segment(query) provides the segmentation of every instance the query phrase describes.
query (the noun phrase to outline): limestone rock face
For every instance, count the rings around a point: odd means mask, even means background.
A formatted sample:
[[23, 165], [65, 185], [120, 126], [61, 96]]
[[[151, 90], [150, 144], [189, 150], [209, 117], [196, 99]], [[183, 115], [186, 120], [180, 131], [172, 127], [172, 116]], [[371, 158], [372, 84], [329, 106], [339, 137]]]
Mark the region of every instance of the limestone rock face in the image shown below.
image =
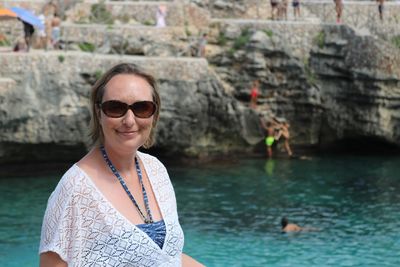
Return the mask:
[[321, 128], [321, 142], [327, 142], [334, 139], [366, 137], [380, 139], [400, 146], [400, 112], [398, 108], [400, 104], [400, 55], [399, 50], [388, 43], [374, 37], [358, 35], [355, 31], [348, 27], [328, 27], [321, 32], [322, 42], [311, 51], [310, 66], [318, 77], [318, 82], [326, 111], [324, 115], [324, 122]]
[[[5, 53], [0, 59], [0, 76], [9, 78], [0, 80], [1, 95], [0, 100], [0, 162], [31, 160], [77, 160], [89, 146], [87, 132], [90, 115], [88, 100], [91, 86], [96, 77], [112, 66], [122, 61], [121, 56], [104, 56], [70, 52], [61, 58], [57, 52], [37, 52], [37, 55]], [[162, 107], [158, 128], [156, 148], [165, 155], [177, 154], [181, 157], [228, 153], [236, 151], [248, 151], [252, 148], [247, 144], [258, 142], [261, 136], [255, 114], [226, 93], [218, 79], [208, 67], [204, 59], [151, 58], [131, 57], [125, 56], [123, 61], [133, 63], [153, 73], [159, 80]]]
[[400, 146], [399, 133], [399, 122], [400, 66], [399, 50], [389, 43], [370, 35], [362, 34], [346, 26], [326, 25], [308, 41], [310, 49], [301, 57], [295, 54], [291, 42], [285, 42], [286, 37], [278, 32], [251, 26], [239, 28], [234, 25], [224, 27], [225, 49], [212, 57], [210, 61], [219, 76], [228, 83], [235, 97], [242, 101], [249, 101], [250, 89], [254, 80], [260, 80], [259, 112], [268, 117], [284, 117], [291, 123], [292, 145], [330, 145], [340, 140], [369, 138]]
[[[233, 96], [243, 101], [249, 101], [250, 91], [253, 81], [260, 80], [260, 93], [258, 110], [267, 117], [285, 117], [292, 125], [292, 132], [296, 133], [293, 137], [293, 142], [298, 145], [316, 145], [319, 141], [319, 130], [323, 109], [320, 96], [320, 89], [311, 80], [305, 66], [298, 58], [294, 57], [292, 51], [282, 42], [282, 38], [276, 34], [270, 35], [264, 31], [251, 28], [241, 32], [239, 36], [231, 36], [232, 41], [228, 41], [227, 47], [231, 47], [211, 59], [211, 64], [215, 65], [215, 71], [234, 89]], [[240, 40], [248, 40], [241, 45]]]

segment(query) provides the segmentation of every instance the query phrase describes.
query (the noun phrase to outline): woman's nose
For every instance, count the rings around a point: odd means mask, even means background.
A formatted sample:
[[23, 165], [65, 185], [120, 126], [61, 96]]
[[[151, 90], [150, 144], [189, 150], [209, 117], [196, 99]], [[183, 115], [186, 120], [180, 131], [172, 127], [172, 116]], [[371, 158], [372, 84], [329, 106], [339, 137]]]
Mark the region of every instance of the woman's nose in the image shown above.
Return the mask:
[[123, 119], [123, 123], [128, 126], [130, 126], [134, 124], [135, 122], [135, 116], [132, 110], [130, 108], [125, 115]]

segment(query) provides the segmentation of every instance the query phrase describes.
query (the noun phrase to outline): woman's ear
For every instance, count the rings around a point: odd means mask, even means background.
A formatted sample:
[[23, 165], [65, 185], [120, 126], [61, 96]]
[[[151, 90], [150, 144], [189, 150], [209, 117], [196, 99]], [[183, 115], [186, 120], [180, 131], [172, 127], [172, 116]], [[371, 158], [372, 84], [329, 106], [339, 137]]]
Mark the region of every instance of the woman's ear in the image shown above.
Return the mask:
[[97, 106], [96, 109], [96, 115], [99, 123], [101, 126], [101, 110], [99, 106]]

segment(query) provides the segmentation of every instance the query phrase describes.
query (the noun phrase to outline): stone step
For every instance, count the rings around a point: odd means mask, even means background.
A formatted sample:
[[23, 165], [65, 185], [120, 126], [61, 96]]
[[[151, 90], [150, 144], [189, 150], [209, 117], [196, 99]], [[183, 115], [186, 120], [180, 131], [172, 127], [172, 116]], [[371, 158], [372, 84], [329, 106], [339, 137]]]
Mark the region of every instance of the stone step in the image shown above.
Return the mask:
[[[57, 73], [62, 77], [64, 76], [60, 73], [64, 72], [64, 68], [70, 68], [67, 66], [74, 66], [75, 71], [82, 73], [90, 73], [94, 74], [104, 71], [114, 65], [118, 64], [122, 61], [130, 63], [134, 63], [144, 68], [149, 71], [159, 79], [166, 80], [185, 80], [190, 81], [205, 80], [209, 77], [207, 60], [200, 58], [180, 57], [182, 58], [170, 57], [158, 57], [128, 56], [95, 54], [72, 51], [65, 52], [61, 51], [50, 51], [36, 50], [32, 49], [29, 53], [2, 52], [0, 59], [0, 77], [7, 77], [16, 81], [17, 83], [24, 78], [20, 76], [32, 75], [36, 78], [36, 72], [47, 73], [50, 75]], [[68, 77], [64, 77], [67, 80], [57, 81], [61, 83], [65, 82], [69, 84], [73, 81], [68, 81]], [[32, 70], [25, 73], [23, 70]], [[13, 64], [8, 63], [13, 61]]]
[[[156, 13], [157, 9], [160, 4], [159, 2], [105, 2], [105, 6], [112, 19], [121, 21], [128, 24], [131, 21], [145, 25], [156, 25]], [[86, 2], [78, 3], [72, 8], [65, 13], [68, 21], [79, 23], [91, 23], [93, 16], [92, 10], [99, 1], [84, 1]], [[184, 26], [184, 16], [182, 6], [172, 3], [163, 3], [167, 7], [168, 13], [166, 20], [166, 24], [170, 26]], [[108, 24], [110, 23], [104, 20], [104, 24]], [[105, 13], [103, 17], [107, 16]]]
[[67, 45], [66, 50], [79, 50], [79, 44], [82, 50], [82, 44], [90, 45], [94, 52], [101, 53], [127, 54], [131, 54], [150, 56], [171, 56], [190, 55], [190, 50], [189, 46], [193, 41], [191, 36], [188, 36], [186, 31], [181, 27], [170, 27], [158, 28], [150, 26], [134, 26], [124, 25], [114, 26], [64, 23], [62, 27], [62, 40]]
[[[166, 22], [167, 26], [186, 26], [207, 27], [209, 20], [209, 15], [208, 11], [193, 4], [183, 2], [175, 1], [105, 1], [104, 5], [107, 11], [100, 11], [101, 18], [104, 18], [104, 24], [113, 24], [108, 18], [108, 14], [114, 21], [119, 21], [123, 23], [139, 23], [145, 25], [156, 25], [156, 12], [159, 5], [164, 5], [167, 9]], [[93, 22], [92, 8], [101, 2], [97, 0], [72, 1], [66, 5], [60, 11], [68, 22], [87, 23]], [[2, 0], [3, 7], [8, 7], [19, 6], [31, 10], [37, 15], [42, 13], [43, 6], [49, 1], [41, 0], [32, 1], [22, 0], [13, 1], [7, 0]]]

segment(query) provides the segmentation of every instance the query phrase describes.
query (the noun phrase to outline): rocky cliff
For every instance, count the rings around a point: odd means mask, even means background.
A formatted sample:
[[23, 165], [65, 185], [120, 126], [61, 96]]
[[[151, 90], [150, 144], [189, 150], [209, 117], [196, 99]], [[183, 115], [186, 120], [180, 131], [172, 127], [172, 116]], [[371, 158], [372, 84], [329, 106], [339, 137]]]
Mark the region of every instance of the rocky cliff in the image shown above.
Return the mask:
[[[306, 2], [304, 14], [316, 14], [311, 17], [285, 21], [262, 20], [268, 17], [268, 9], [261, 11], [257, 1], [211, 1], [169, 1], [177, 14], [172, 27], [161, 29], [144, 25], [126, 24], [112, 25], [64, 23], [62, 34], [67, 43], [64, 51], [50, 51], [34, 50], [29, 53], [0, 52], [0, 162], [77, 160], [88, 148], [87, 127], [89, 118], [88, 99], [91, 84], [108, 68], [121, 61], [132, 62], [152, 72], [159, 80], [163, 105], [155, 149], [161, 155], [176, 155], [181, 158], [220, 155], [238, 156], [256, 151], [264, 153], [263, 134], [260, 128], [258, 114], [266, 118], [281, 117], [291, 122], [292, 144], [296, 147], [321, 147], [335, 144], [342, 140], [377, 140], [395, 147], [400, 145], [399, 103], [400, 97], [400, 64], [398, 38], [395, 32], [391, 35], [377, 34], [372, 29], [349, 24], [340, 25], [330, 24], [317, 8], [327, 9], [328, 4]], [[206, 59], [191, 58], [187, 50], [192, 48], [193, 34], [204, 32], [204, 25], [208, 25], [209, 40]], [[121, 4], [125, 7], [155, 8], [157, 4], [144, 1], [117, 3], [108, 0], [107, 5], [116, 17]], [[256, 79], [260, 80], [261, 95], [255, 110], [248, 107], [250, 85]], [[91, 1], [85, 1], [67, 14], [77, 15], [76, 10], [89, 10]], [[359, 12], [354, 14], [370, 14], [371, 6], [354, 4]], [[141, 21], [147, 21], [153, 12], [135, 12]], [[91, 52], [79, 51], [83, 40], [95, 48]], [[236, 13], [234, 19], [228, 17], [233, 9]], [[388, 23], [375, 28], [393, 26], [388, 19]], [[192, 15], [198, 19], [185, 19]]]
[[72, 160], [85, 151], [87, 146], [87, 130], [89, 119], [88, 99], [91, 85], [99, 75], [111, 66], [122, 61], [133, 63], [151, 72], [159, 79], [162, 102], [161, 117], [158, 129], [156, 148], [165, 155], [202, 156], [249, 151], [253, 148], [247, 144], [256, 142], [260, 136], [254, 120], [254, 113], [226, 93], [217, 76], [208, 67], [205, 59], [194, 59], [125, 57], [100, 55], [92, 55], [85, 53], [71, 52], [61, 55], [56, 52], [36, 52], [30, 54], [4, 54], [0, 57], [1, 77], [9, 77], [0, 81], [0, 129], [0, 156], [1, 162], [10, 162], [22, 160]]

